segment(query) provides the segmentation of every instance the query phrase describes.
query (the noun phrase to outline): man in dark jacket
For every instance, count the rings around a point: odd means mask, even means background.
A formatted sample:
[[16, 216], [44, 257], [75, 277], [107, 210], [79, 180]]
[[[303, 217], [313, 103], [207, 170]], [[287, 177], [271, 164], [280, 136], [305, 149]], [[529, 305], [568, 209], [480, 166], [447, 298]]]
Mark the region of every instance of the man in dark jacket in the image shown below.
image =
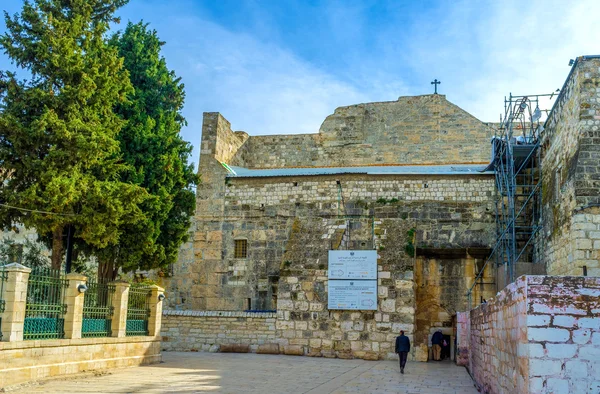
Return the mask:
[[395, 353], [399, 354], [400, 371], [403, 375], [405, 366], [407, 359], [407, 355], [410, 350], [410, 341], [408, 337], [404, 335], [404, 331], [400, 331], [400, 336], [396, 337], [395, 348]]

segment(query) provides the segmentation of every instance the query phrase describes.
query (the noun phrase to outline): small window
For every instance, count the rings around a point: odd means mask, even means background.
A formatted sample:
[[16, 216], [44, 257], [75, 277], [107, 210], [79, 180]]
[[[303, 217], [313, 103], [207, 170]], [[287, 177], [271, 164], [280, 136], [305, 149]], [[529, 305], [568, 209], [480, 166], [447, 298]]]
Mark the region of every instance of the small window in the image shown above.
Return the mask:
[[235, 240], [235, 252], [234, 257], [237, 258], [247, 258], [247, 240], [243, 239], [245, 240]]

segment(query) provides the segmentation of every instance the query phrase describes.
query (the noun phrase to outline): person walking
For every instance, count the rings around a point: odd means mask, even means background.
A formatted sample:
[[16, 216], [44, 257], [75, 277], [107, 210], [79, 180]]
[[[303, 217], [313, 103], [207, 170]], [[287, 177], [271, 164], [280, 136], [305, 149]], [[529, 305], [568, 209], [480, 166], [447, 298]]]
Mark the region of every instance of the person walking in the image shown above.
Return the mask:
[[410, 350], [410, 341], [408, 337], [404, 335], [404, 330], [400, 331], [400, 336], [396, 337], [395, 348], [395, 353], [399, 355], [400, 371], [403, 375], [407, 359], [407, 355]]
[[443, 335], [440, 329], [433, 334], [432, 339], [433, 357], [435, 361], [440, 361], [441, 351], [441, 347], [443, 339]]

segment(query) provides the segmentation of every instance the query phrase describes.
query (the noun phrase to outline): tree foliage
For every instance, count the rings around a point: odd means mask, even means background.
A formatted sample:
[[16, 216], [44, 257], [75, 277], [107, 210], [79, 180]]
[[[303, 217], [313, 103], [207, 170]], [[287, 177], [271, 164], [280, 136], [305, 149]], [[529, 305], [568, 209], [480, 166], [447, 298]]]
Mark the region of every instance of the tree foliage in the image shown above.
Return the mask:
[[23, 243], [19, 243], [12, 239], [7, 238], [3, 238], [0, 244], [0, 264], [17, 262], [31, 268], [36, 267], [50, 267], [50, 259], [45, 255], [44, 251], [45, 249], [43, 244], [26, 238]]
[[77, 238], [96, 248], [105, 248], [118, 242], [126, 223], [135, 224], [145, 220], [140, 206], [148, 199], [148, 193], [137, 184], [124, 181], [123, 175], [133, 173], [120, 153], [119, 133], [125, 122], [113, 109], [125, 102], [127, 95], [133, 91], [117, 49], [106, 44], [105, 35], [116, 9], [124, 4], [127, 0], [36, 0], [25, 2], [21, 13], [11, 16], [5, 13], [7, 31], [0, 38], [0, 46], [17, 66], [28, 71], [30, 78], [26, 80], [18, 79], [14, 72], [1, 72], [0, 80], [0, 203], [26, 208], [37, 212], [0, 209], [4, 217], [3, 223], [19, 221], [43, 234], [52, 232], [52, 264], [55, 269], [61, 265], [64, 226], [74, 225]]
[[150, 196], [141, 206], [145, 219], [138, 222], [123, 223], [121, 240], [117, 248], [106, 248], [96, 251], [102, 263], [101, 270], [104, 276], [115, 276], [117, 267], [122, 267], [124, 271], [164, 267], [176, 261], [179, 246], [186, 240], [192, 214], [195, 208], [195, 196], [191, 188], [198, 181], [192, 166], [187, 162], [193, 147], [181, 138], [180, 131], [186, 121], [181, 114], [185, 97], [184, 86], [174, 72], [168, 69], [165, 59], [159, 54], [162, 44], [155, 30], [150, 30], [147, 24], [130, 22], [122, 33], [114, 34], [109, 43], [123, 59], [134, 89], [128, 96], [128, 100], [117, 104], [116, 111], [127, 122], [118, 136], [123, 159], [128, 165], [128, 171], [122, 173], [122, 181], [145, 187]]

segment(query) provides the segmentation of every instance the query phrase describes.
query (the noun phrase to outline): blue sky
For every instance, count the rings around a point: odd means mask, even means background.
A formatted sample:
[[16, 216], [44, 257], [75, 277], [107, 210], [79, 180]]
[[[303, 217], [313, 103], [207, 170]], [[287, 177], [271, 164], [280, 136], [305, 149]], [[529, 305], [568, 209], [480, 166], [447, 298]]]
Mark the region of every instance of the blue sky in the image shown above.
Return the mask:
[[[132, 0], [118, 12], [124, 22], [144, 20], [166, 41], [163, 51], [169, 66], [184, 80], [187, 97], [184, 113], [189, 123], [182, 133], [195, 147], [192, 159], [197, 164], [203, 112], [219, 111], [232, 123], [233, 130], [243, 130], [252, 135], [304, 133], [317, 133], [322, 122], [336, 107], [364, 102], [396, 100], [400, 96], [433, 93], [431, 82], [435, 77], [443, 82], [438, 89], [449, 99], [483, 121], [497, 121], [503, 109], [503, 97], [509, 93], [518, 94], [549, 93], [561, 87], [569, 71], [568, 60], [579, 55], [600, 54], [600, 1], [474, 1], [365, 1], [207, 0]], [[20, 10], [22, 0], [3, 0], [0, 7], [12, 14]], [[0, 70], [12, 67], [5, 55], [0, 54]], [[0, 23], [0, 32], [4, 31], [3, 19]]]

